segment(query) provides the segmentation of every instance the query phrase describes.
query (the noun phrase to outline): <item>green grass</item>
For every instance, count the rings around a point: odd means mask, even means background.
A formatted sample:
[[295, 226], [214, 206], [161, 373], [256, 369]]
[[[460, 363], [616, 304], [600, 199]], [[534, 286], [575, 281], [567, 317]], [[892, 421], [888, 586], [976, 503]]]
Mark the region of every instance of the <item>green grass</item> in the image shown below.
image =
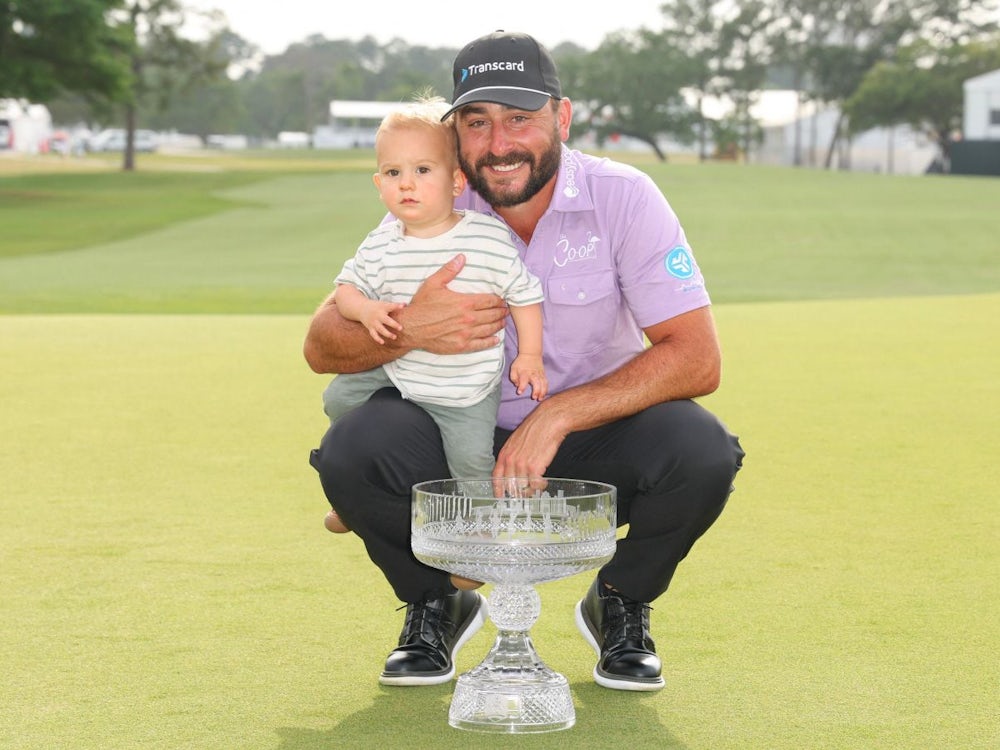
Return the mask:
[[[116, 242], [86, 242], [72, 249], [0, 259], [0, 312], [310, 312], [330, 288], [340, 265], [384, 214], [369, 177], [352, 172], [340, 172], [327, 175], [292, 174], [272, 177], [219, 191], [211, 201], [198, 207], [204, 212]], [[191, 174], [189, 182], [203, 186], [185, 197], [195, 203], [217, 186], [220, 179]], [[36, 231], [45, 232], [42, 222]]]
[[175, 223], [210, 215], [239, 204], [219, 196], [218, 192], [256, 180], [253, 174], [234, 172], [192, 175], [182, 173], [145, 172], [132, 174], [110, 173], [33, 174], [0, 181], [0, 223], [4, 228], [0, 257], [30, 255], [78, 248], [137, 236]]
[[697, 166], [649, 168], [682, 218], [716, 302], [752, 301], [960, 293], [1000, 289], [998, 242], [1000, 235], [1000, 180], [949, 176], [910, 177], [721, 165], [706, 169]]
[[[282, 171], [248, 171], [245, 161], [234, 171], [208, 172], [203, 168], [224, 169], [225, 159], [206, 162], [199, 172], [142, 172], [135, 174], [30, 175], [0, 178], [0, 223], [7, 229], [0, 237], [0, 312], [307, 312], [314, 309], [340, 265], [383, 214], [367, 169], [352, 155], [340, 163], [327, 156], [314, 162], [278, 161]], [[737, 165], [653, 165], [646, 165], [682, 217], [716, 303], [755, 301], [987, 292], [1000, 288], [997, 240], [1000, 235], [1000, 180], [957, 177], [907, 177], [756, 168]]]
[[[542, 586], [543, 615], [531, 634], [544, 660], [570, 679], [578, 725], [567, 732], [518, 738], [476, 736], [446, 726], [451, 685], [416, 689], [380, 687], [375, 677], [402, 624], [395, 599], [353, 535], [334, 537], [321, 529], [325, 501], [306, 458], [325, 426], [319, 396], [327, 378], [310, 373], [300, 354], [309, 312], [329, 287], [329, 277], [381, 212], [366, 176], [350, 169], [305, 173], [280, 168], [244, 183], [212, 187], [216, 212], [169, 222], [110, 243], [81, 235], [79, 246], [0, 259], [0, 304], [10, 315], [0, 315], [0, 402], [5, 406], [0, 441], [0, 637], [4, 645], [0, 747], [27, 749], [234, 748], [296, 750], [386, 747], [675, 748], [679, 750], [931, 748], [993, 749], [1000, 739], [995, 700], [1000, 692], [995, 465], [1000, 349], [991, 344], [1000, 312], [996, 257], [982, 237], [997, 220], [982, 202], [997, 194], [994, 182], [786, 172], [729, 167], [667, 167], [657, 175], [688, 228], [710, 280], [725, 357], [724, 387], [705, 402], [739, 434], [749, 455], [727, 511], [693, 551], [651, 616], [668, 686], [657, 694], [621, 694], [592, 684], [593, 654], [574, 631], [571, 608], [590, 580], [584, 575]], [[949, 226], [946, 251], [932, 264], [933, 223], [923, 214], [932, 203]], [[489, 625], [459, 654], [459, 671], [475, 666], [491, 644]], [[56, 199], [38, 231], [47, 235], [66, 207]], [[832, 252], [851, 238], [851, 269]], [[831, 218], [815, 200], [849, 213]], [[2, 178], [3, 191], [23, 178]]]
[[[299, 355], [304, 316], [134, 316], [0, 316], [5, 424], [0, 443], [4, 525], [0, 527], [5, 673], [0, 745], [21, 748], [269, 748], [370, 747], [380, 741], [449, 748], [493, 746], [446, 727], [449, 686], [416, 690], [380, 688], [375, 675], [400, 626], [397, 604], [353, 537], [332, 537], [320, 527], [325, 504], [305, 457], [324, 427], [318, 397], [326, 378], [309, 373]], [[606, 748], [608, 715], [623, 717], [621, 743], [636, 747], [737, 748], [994, 747], [995, 731], [998, 548], [993, 461], [1000, 356], [982, 343], [1000, 312], [1000, 295], [964, 297], [722, 306], [717, 313], [727, 356], [725, 388], [708, 402], [741, 435], [749, 457], [728, 510], [695, 550], [652, 615], [669, 685], [656, 695], [622, 695], [595, 687], [589, 677], [594, 657], [572, 629], [571, 607], [586, 586], [586, 576], [542, 586], [543, 615], [533, 634], [543, 659], [570, 678], [579, 720], [572, 734], [523, 739], [530, 748]], [[460, 669], [471, 668], [490, 646], [490, 626], [461, 653]]]

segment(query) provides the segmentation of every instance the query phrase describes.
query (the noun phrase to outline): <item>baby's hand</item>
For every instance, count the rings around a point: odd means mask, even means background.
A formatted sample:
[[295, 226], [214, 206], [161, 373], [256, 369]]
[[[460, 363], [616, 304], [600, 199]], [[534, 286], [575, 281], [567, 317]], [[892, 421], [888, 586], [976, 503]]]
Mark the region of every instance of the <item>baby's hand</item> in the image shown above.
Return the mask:
[[373, 339], [380, 344], [384, 344], [386, 339], [396, 339], [395, 331], [401, 330], [402, 325], [389, 314], [406, 306], [402, 303], [398, 303], [370, 300], [366, 305], [361, 316], [360, 321], [366, 328]]
[[525, 354], [519, 354], [511, 365], [510, 374], [511, 380], [516, 387], [518, 395], [522, 395], [529, 386], [531, 387], [531, 399], [541, 401], [547, 394], [548, 386], [541, 355]]

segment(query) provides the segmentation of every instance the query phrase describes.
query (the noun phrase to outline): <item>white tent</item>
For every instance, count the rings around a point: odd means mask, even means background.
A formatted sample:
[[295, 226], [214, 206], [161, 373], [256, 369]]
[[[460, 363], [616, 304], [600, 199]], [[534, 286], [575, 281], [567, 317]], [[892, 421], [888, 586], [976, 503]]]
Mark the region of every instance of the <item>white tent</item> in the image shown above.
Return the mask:
[[[890, 128], [876, 128], [854, 135], [850, 141], [840, 141], [831, 161], [832, 165], [840, 169], [895, 174], [923, 174], [939, 152], [937, 147], [922, 134], [905, 125]], [[756, 163], [790, 166], [795, 163], [796, 142], [801, 164], [814, 167], [824, 165], [840, 115], [839, 109], [833, 106], [806, 110], [796, 123], [794, 116], [784, 123], [779, 120], [764, 128], [764, 141], [751, 157]]]
[[400, 102], [332, 100], [329, 107], [330, 120], [329, 124], [316, 127], [313, 134], [313, 147], [318, 149], [327, 148], [338, 149], [361, 148], [371, 148], [374, 144], [375, 132], [383, 117], [393, 110], [401, 108], [405, 104]]
[[1000, 140], [1000, 69], [967, 79], [963, 84], [964, 102], [963, 135], [966, 140]]
[[47, 149], [52, 133], [52, 122], [48, 108], [43, 105], [30, 103], [21, 99], [0, 99], [0, 150], [8, 150], [26, 153], [35, 153]]

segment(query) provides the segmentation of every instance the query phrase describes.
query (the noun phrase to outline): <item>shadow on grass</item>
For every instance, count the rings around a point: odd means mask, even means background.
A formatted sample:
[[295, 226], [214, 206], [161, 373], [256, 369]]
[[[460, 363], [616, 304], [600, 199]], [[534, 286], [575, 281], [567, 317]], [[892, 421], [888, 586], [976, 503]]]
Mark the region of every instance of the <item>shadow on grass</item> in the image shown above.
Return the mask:
[[[470, 748], [496, 746], [504, 737], [495, 735], [458, 730], [447, 725], [447, 713], [454, 684], [419, 688], [382, 688], [371, 705], [347, 716], [329, 729], [282, 727], [275, 731], [280, 740], [279, 750], [313, 750], [335, 748], [379, 748], [381, 743], [405, 743], [411, 747], [432, 747], [436, 750], [466, 750]], [[686, 750], [686, 746], [663, 725], [652, 703], [657, 693], [633, 693], [608, 690], [591, 683], [572, 685], [576, 711], [576, 725], [568, 730], [538, 734], [519, 735], [519, 741], [524, 747], [562, 749], [570, 745], [576, 750], [616, 746], [629, 747], [656, 747], [663, 750]]]

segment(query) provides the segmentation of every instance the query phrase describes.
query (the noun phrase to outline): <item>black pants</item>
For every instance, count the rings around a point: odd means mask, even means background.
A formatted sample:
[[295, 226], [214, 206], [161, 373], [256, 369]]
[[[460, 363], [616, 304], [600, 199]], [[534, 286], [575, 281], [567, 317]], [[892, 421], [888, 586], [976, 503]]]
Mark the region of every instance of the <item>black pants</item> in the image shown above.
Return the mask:
[[[545, 475], [606, 482], [618, 488], [618, 524], [630, 526], [626, 537], [618, 541], [615, 557], [600, 570], [600, 577], [629, 598], [650, 602], [665, 592], [680, 561], [723, 511], [744, 454], [737, 440], [714, 415], [692, 401], [676, 401], [655, 406], [628, 418], [595, 429], [569, 434]], [[325, 494], [342, 519], [363, 540], [370, 558], [382, 571], [400, 601], [413, 602], [452, 591], [447, 573], [425, 566], [413, 557], [410, 547], [410, 505], [412, 484], [450, 476], [437, 427], [423, 409], [401, 398], [395, 389], [382, 389], [366, 404], [345, 415], [326, 433], [319, 448], [311, 452], [310, 464], [318, 471]], [[495, 450], [500, 449], [510, 432], [497, 428]]]

